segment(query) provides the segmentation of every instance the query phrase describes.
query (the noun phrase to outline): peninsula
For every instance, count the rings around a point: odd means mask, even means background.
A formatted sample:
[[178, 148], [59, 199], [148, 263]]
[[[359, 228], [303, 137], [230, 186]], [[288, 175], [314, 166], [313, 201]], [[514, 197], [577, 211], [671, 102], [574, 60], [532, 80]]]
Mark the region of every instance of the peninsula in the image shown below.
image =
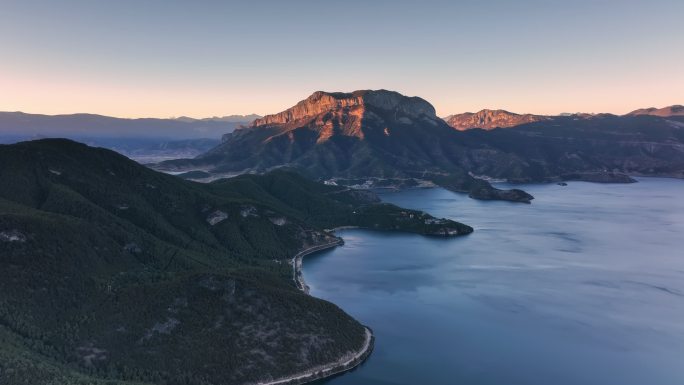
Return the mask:
[[49, 139], [0, 146], [0, 238], [0, 358], [3, 378], [13, 382], [77, 384], [86, 382], [122, 385], [136, 383], [165, 383], [298, 384], [344, 371], [360, 363], [372, 351], [373, 333], [333, 304], [307, 295], [299, 268], [302, 256], [342, 242], [327, 229], [344, 226], [408, 232], [436, 236], [461, 236], [473, 231], [468, 225], [380, 202], [374, 194], [313, 182], [297, 174], [281, 170], [259, 175], [244, 175], [202, 184], [153, 171], [115, 152], [61, 139]]

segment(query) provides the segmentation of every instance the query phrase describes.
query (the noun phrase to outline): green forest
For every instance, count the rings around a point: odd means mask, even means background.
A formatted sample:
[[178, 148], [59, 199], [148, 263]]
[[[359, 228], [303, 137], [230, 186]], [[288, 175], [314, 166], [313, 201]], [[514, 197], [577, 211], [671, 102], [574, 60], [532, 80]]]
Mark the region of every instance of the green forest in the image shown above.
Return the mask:
[[0, 384], [238, 384], [283, 377], [333, 360], [362, 346], [365, 328], [335, 305], [300, 292], [293, 283], [290, 259], [300, 250], [337, 239], [325, 229], [348, 225], [384, 230], [408, 231], [427, 235], [448, 236], [467, 234], [473, 230], [465, 225], [379, 202], [372, 194], [362, 194], [344, 187], [322, 185], [288, 171], [274, 171], [264, 175], [244, 175], [203, 185], [151, 170], [114, 152], [66, 140], [50, 139], [0, 146], [0, 362]]

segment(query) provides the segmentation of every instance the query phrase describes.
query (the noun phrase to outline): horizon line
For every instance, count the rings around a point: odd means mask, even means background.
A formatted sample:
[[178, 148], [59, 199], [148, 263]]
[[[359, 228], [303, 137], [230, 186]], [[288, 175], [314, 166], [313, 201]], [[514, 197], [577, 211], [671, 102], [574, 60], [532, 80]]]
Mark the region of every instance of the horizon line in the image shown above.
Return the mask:
[[[296, 103], [291, 106], [279, 111], [265, 114], [260, 114], [255, 112], [249, 113], [240, 113], [212, 114], [212, 116], [193, 117], [187, 114], [183, 114], [167, 116], [152, 116], [148, 115], [126, 116], [96, 112], [63, 112], [55, 113], [33, 112], [25, 110], [6, 110], [0, 109], [0, 113], [20, 113], [30, 115], [57, 116], [90, 115], [121, 119], [127, 119], [131, 120], [140, 119], [149, 119], [172, 120], [183, 118], [187, 118], [196, 120], [220, 118], [235, 116], [249, 116], [253, 115], [262, 117], [281, 112], [294, 106]], [[470, 113], [476, 113], [484, 110], [497, 111], [504, 111], [516, 114], [523, 115], [528, 114], [533, 115], [554, 117], [568, 114], [574, 115], [579, 114], [587, 114], [592, 115], [609, 114], [619, 116], [623, 116], [635, 111], [645, 109], [659, 109], [677, 106], [684, 106], [684, 104], [675, 103], [665, 105], [661, 107], [653, 106], [630, 109], [623, 113], [619, 113], [604, 111], [595, 112], [579, 111], [573, 111], [567, 110], [553, 114], [547, 114], [541, 113], [512, 111], [511, 109], [503, 108], [492, 108], [486, 107], [473, 111], [469, 111], [453, 112], [445, 115], [437, 114], [438, 117], [443, 119], [452, 115], [456, 115]]]

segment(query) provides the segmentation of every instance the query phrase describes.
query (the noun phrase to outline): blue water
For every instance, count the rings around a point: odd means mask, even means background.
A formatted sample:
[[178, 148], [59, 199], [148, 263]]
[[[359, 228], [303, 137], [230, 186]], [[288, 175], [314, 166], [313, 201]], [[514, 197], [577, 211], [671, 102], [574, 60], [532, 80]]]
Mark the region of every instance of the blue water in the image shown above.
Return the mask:
[[376, 332], [376, 348], [370, 359], [356, 370], [326, 382], [335, 385], [441, 384], [628, 385], [684, 385], [684, 180], [643, 179], [636, 185], [611, 185], [571, 182], [566, 188], [554, 184], [523, 187], [536, 197], [532, 205], [478, 201], [441, 189], [420, 189], [381, 194], [382, 200], [468, 223], [477, 230], [470, 236], [446, 240], [407, 234], [352, 230], [338, 232], [346, 240], [344, 246], [304, 258], [304, 275], [313, 295], [332, 301]]

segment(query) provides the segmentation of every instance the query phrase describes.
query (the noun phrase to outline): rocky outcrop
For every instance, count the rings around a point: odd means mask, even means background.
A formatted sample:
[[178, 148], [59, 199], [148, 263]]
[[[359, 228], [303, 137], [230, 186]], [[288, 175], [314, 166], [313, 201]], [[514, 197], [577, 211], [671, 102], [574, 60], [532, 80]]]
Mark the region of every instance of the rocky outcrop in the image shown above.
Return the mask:
[[411, 116], [425, 115], [431, 117], [436, 117], [434, 107], [423, 99], [416, 97], [406, 97], [396, 92], [384, 90], [363, 90], [350, 93], [332, 92], [316, 91], [306, 99], [299, 102], [295, 106], [277, 114], [268, 115], [262, 118], [254, 120], [250, 126], [254, 127], [277, 124], [285, 124], [316, 116], [320, 114], [358, 107], [370, 106], [389, 111], [396, 111]]
[[228, 218], [228, 214], [220, 210], [215, 210], [215, 211], [208, 215], [206, 219], [208, 223], [212, 226], [213, 226], [227, 219]]
[[548, 118], [544, 116], [528, 114], [518, 114], [503, 110], [494, 110], [484, 109], [475, 113], [468, 112], [449, 116], [444, 119], [448, 125], [457, 130], [465, 130], [475, 128], [488, 129], [513, 127], [523, 124], [547, 120]]
[[287, 224], [288, 223], [286, 218], [284, 217], [270, 217], [269, 220], [274, 224], [278, 226], [283, 226]]
[[27, 238], [26, 235], [19, 231], [15, 229], [10, 230], [0, 231], [0, 242], [17, 242], [22, 243], [26, 242]]
[[221, 144], [197, 158], [164, 162], [156, 166], [160, 169], [180, 171], [200, 168], [213, 174], [230, 173], [263, 172], [276, 167], [293, 167], [312, 177], [380, 177], [397, 176], [408, 170], [418, 172], [441, 167], [434, 164], [435, 158], [450, 166], [457, 167], [450, 158], [458, 152], [444, 147], [452, 147], [456, 144], [448, 138], [453, 130], [436, 116], [434, 107], [421, 98], [404, 96], [395, 92], [383, 90], [364, 90], [348, 93], [316, 92], [290, 109], [257, 120], [249, 127], [242, 128], [226, 136]]

